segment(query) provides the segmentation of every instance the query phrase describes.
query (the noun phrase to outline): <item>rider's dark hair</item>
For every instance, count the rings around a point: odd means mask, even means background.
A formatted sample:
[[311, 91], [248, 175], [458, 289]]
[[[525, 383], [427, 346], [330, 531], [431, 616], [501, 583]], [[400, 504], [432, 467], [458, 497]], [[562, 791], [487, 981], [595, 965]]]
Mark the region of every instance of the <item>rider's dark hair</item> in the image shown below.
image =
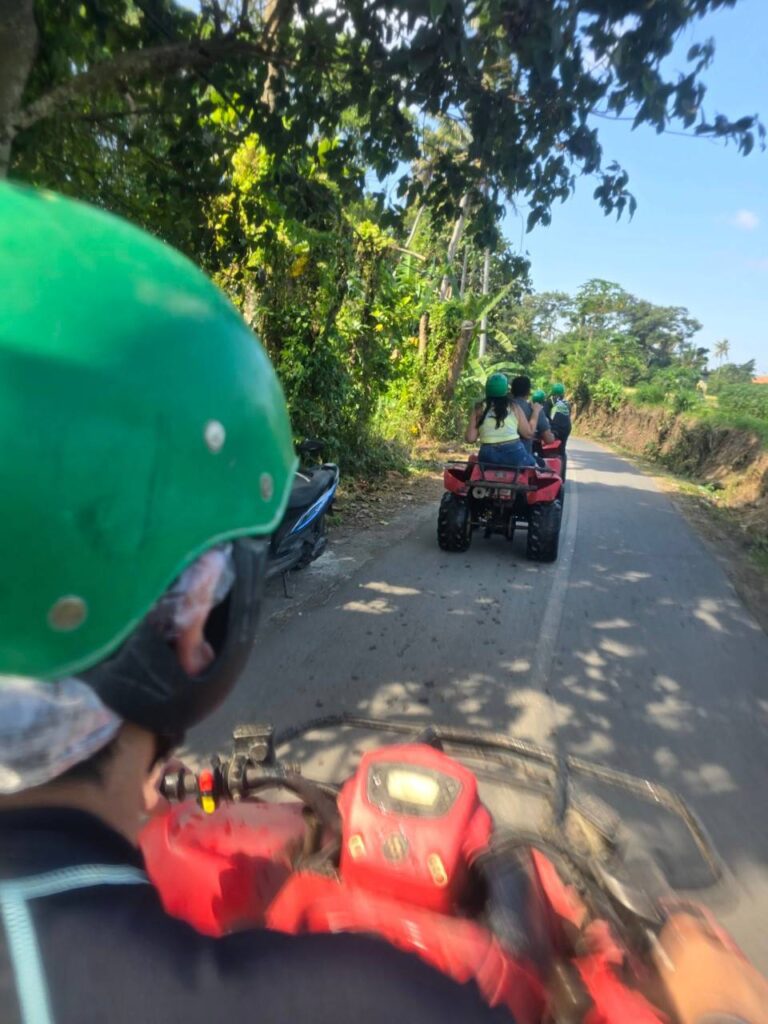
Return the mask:
[[482, 414], [478, 420], [477, 425], [478, 429], [484, 422], [490, 410], [492, 410], [495, 420], [496, 429], [499, 429], [504, 423], [509, 411], [509, 400], [507, 396], [495, 398], [487, 398], [485, 401], [485, 406]]
[[513, 378], [511, 382], [511, 393], [513, 397], [520, 398], [527, 398], [531, 391], [531, 379], [527, 376], [522, 375]]

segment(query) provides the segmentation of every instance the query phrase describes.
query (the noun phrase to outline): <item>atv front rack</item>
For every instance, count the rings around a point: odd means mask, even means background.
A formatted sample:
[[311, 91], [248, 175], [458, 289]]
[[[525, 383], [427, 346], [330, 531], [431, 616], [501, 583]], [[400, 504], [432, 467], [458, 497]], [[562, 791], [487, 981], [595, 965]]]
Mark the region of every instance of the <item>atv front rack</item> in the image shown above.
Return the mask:
[[315, 718], [302, 724], [282, 730], [275, 737], [275, 747], [282, 747], [313, 731], [341, 727], [408, 737], [413, 742], [427, 743], [446, 752], [503, 766], [538, 765], [548, 769], [553, 779], [550, 801], [554, 823], [559, 827], [564, 827], [577, 784], [581, 780], [594, 782], [622, 790], [646, 804], [662, 808], [683, 824], [708, 870], [712, 883], [719, 881], [723, 874], [723, 865], [702, 823], [680, 795], [665, 785], [572, 755], [558, 753], [545, 747], [499, 733], [448, 726], [430, 725], [420, 730], [409, 723], [363, 717], [344, 713]]

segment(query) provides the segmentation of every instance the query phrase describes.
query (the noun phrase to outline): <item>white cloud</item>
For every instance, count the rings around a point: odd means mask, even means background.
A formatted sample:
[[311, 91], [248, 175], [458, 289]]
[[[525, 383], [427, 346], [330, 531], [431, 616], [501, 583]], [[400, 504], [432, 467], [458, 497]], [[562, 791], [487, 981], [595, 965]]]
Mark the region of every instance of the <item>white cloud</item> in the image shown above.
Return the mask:
[[728, 223], [732, 226], [742, 230], [751, 231], [756, 229], [760, 223], [759, 218], [753, 211], [746, 209], [740, 209], [733, 216], [728, 219]]

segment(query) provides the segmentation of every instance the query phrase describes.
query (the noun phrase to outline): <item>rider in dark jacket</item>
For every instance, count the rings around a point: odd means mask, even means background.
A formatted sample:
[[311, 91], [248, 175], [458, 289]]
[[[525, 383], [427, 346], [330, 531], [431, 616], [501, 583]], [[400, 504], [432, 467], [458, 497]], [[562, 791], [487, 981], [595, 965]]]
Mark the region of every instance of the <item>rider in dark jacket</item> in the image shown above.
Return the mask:
[[206, 1024], [237, 1021], [389, 1024], [393, 1021], [490, 1021], [500, 1019], [483, 1005], [474, 985], [457, 986], [418, 960], [373, 939], [348, 935], [290, 937], [262, 930], [211, 940], [165, 914], [145, 874], [135, 843], [142, 818], [155, 796], [156, 771], [186, 730], [212, 711], [229, 693], [250, 654], [257, 619], [268, 539], [283, 515], [294, 470], [292, 435], [280, 386], [263, 350], [230, 304], [185, 258], [143, 233], [96, 210], [53, 195], [1, 185], [0, 190], [0, 274], [5, 286], [0, 334], [0, 489], [4, 495], [0, 555], [0, 834], [0, 1020], [5, 1024]]
[[565, 481], [567, 462], [566, 445], [572, 429], [572, 421], [570, 404], [565, 397], [565, 386], [561, 383], [554, 383], [551, 388], [550, 397], [545, 404], [545, 410], [551, 424], [552, 431], [556, 439], [561, 442], [562, 477]]

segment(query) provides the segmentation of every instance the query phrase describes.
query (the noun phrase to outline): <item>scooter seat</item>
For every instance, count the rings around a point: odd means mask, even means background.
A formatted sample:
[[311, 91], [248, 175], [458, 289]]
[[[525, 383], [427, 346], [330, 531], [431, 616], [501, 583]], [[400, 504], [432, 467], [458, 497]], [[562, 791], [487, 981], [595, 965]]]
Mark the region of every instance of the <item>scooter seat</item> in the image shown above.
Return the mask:
[[304, 470], [297, 472], [288, 502], [288, 509], [293, 510], [310, 507], [326, 490], [332, 486], [335, 479], [335, 472], [331, 469], [320, 468], [312, 470]]

